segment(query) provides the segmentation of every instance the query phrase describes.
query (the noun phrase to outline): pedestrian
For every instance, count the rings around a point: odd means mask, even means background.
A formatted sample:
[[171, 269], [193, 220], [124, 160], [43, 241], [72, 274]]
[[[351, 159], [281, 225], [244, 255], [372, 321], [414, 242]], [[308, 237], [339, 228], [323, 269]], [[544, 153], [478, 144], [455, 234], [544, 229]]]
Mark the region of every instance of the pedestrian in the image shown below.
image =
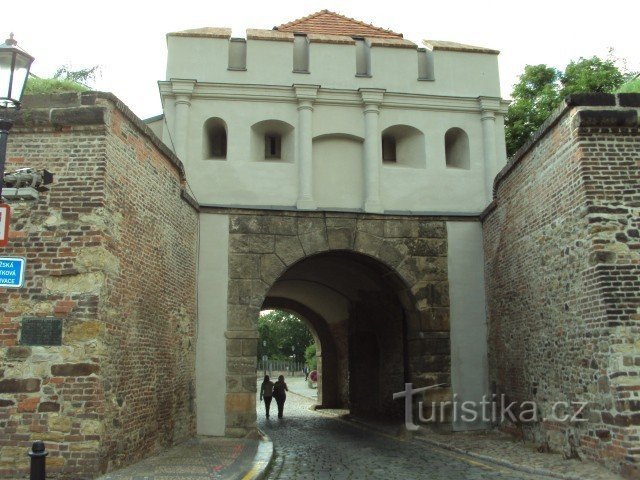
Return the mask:
[[308, 379], [309, 373], [309, 367], [305, 364], [303, 368], [303, 372], [305, 376], [305, 381], [309, 380]]
[[275, 383], [273, 387], [273, 397], [275, 398], [278, 408], [278, 418], [283, 418], [283, 412], [284, 404], [286, 400], [286, 393], [288, 389], [287, 385], [284, 380], [284, 376], [280, 375]]
[[265, 375], [260, 390], [260, 402], [264, 399], [266, 415], [266, 418], [269, 418], [270, 414], [270, 405], [272, 400], [274, 388], [274, 383], [270, 381], [270, 377], [267, 375]]

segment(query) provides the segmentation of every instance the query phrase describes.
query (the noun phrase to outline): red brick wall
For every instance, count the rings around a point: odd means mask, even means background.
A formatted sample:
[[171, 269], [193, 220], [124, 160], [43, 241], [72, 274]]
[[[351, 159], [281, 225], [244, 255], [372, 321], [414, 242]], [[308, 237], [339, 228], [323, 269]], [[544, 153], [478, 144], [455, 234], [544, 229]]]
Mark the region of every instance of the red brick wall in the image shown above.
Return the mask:
[[[26, 452], [33, 441], [43, 439], [50, 454], [47, 461], [52, 478], [76, 478], [93, 475], [115, 465], [128, 463], [194, 433], [195, 412], [192, 403], [195, 313], [195, 277], [197, 214], [181, 196], [182, 175], [176, 159], [157, 146], [141, 124], [112, 96], [71, 95], [33, 100], [10, 134], [7, 170], [25, 166], [48, 169], [55, 174], [55, 184], [36, 201], [12, 202], [11, 244], [0, 251], [2, 255], [27, 257], [26, 287], [18, 290], [0, 289], [0, 478], [22, 475], [28, 467]], [[22, 319], [35, 316], [63, 319], [62, 346], [25, 346], [19, 343]]]
[[[630, 477], [639, 474], [635, 463], [638, 458], [640, 426], [640, 352], [638, 341], [640, 330], [640, 219], [640, 140], [637, 109], [618, 105], [622, 102], [638, 102], [640, 96], [574, 96], [565, 108], [550, 120], [532, 144], [526, 147], [501, 173], [495, 183], [496, 196], [483, 221], [485, 245], [489, 332], [490, 379], [495, 391], [514, 401], [535, 401], [539, 408], [539, 422], [520, 425], [527, 436], [567, 453], [591, 457]], [[582, 421], [568, 422], [548, 420], [554, 402], [587, 402]]]

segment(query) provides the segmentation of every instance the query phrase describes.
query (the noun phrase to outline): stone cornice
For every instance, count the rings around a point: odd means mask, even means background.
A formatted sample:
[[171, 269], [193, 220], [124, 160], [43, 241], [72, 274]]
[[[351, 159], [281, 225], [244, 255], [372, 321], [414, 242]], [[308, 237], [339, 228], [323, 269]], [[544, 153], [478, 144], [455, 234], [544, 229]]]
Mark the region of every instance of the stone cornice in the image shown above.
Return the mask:
[[[364, 89], [358, 90], [336, 89], [325, 89], [316, 85], [300, 84], [289, 86], [246, 84], [232, 84], [197, 82], [192, 95], [192, 101], [212, 99], [219, 100], [288, 103], [298, 103], [302, 96], [307, 96], [317, 105], [349, 106], [362, 107], [364, 99], [363, 94], [373, 102], [381, 96], [380, 107], [386, 109], [406, 109], [436, 111], [451, 111], [479, 113], [483, 110], [477, 97], [466, 97], [427, 95], [408, 93], [390, 92], [379, 89]], [[170, 81], [159, 81], [161, 98], [176, 98]], [[496, 114], [503, 114], [508, 103], [498, 97], [482, 97], [497, 107]], [[296, 95], [296, 88], [300, 93], [300, 97]]]

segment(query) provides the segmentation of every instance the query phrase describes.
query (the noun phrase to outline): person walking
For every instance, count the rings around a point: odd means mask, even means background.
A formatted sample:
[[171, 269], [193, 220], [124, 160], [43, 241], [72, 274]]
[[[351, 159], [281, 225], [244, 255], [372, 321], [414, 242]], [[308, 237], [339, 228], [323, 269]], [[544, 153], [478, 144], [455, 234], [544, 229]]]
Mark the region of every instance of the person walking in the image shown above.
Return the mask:
[[283, 414], [284, 404], [286, 400], [286, 393], [288, 389], [287, 385], [284, 380], [284, 376], [280, 375], [275, 383], [273, 387], [273, 397], [275, 398], [278, 408], [278, 418], [283, 418]]
[[264, 401], [265, 404], [266, 418], [269, 418], [270, 414], [270, 405], [272, 400], [274, 387], [274, 383], [270, 381], [270, 377], [267, 375], [265, 375], [260, 390], [260, 401]]

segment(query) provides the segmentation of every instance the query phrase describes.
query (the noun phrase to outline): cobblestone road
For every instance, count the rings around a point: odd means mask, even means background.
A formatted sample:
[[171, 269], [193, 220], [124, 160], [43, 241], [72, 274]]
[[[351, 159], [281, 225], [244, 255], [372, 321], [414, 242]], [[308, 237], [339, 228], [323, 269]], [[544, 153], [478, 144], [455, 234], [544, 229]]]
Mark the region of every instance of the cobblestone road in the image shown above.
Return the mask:
[[274, 442], [276, 456], [268, 480], [285, 479], [413, 479], [496, 479], [539, 480], [546, 477], [534, 476], [487, 464], [451, 452], [400, 440], [353, 425], [345, 421], [310, 410], [313, 400], [290, 392], [286, 401], [283, 420], [278, 420], [274, 401], [269, 421], [265, 418], [263, 404], [258, 408], [258, 425]]

